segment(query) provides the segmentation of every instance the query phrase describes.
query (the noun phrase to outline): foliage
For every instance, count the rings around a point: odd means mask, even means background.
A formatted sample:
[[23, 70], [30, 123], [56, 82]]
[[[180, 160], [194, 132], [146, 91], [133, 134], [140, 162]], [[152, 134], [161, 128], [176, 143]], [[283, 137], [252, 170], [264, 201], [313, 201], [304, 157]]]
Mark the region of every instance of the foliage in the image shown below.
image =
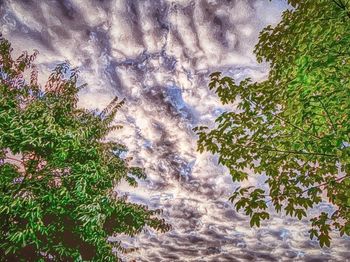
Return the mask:
[[16, 60], [12, 59], [10, 42], [1, 38], [0, 43], [0, 187], [0, 257], [12, 261], [50, 261], [80, 261], [84, 260], [99, 261], [114, 261], [118, 259], [111, 249], [123, 250], [119, 243], [108, 242], [108, 237], [118, 234], [126, 234], [132, 236], [138, 233], [146, 226], [162, 231], [169, 230], [169, 225], [157, 217], [159, 210], [148, 210], [146, 206], [129, 203], [125, 197], [118, 197], [114, 189], [121, 179], [126, 179], [131, 185], [136, 185], [136, 178], [144, 178], [143, 169], [129, 166], [126, 160], [119, 157], [118, 152], [126, 150], [125, 146], [106, 140], [106, 134], [121, 127], [111, 125], [115, 115], [124, 102], [115, 98], [101, 114], [77, 107], [77, 93], [84, 86], [77, 86], [78, 73], [77, 69], [71, 69], [66, 63], [58, 65], [49, 78], [44, 89], [37, 84], [37, 69], [33, 63], [36, 53], [32, 55], [24, 53]]
[[228, 168], [234, 181], [244, 181], [249, 176], [256, 176], [265, 179], [263, 187], [238, 187], [229, 200], [234, 201], [237, 210], [243, 209], [246, 215], [250, 216], [251, 226], [259, 226], [261, 220], [269, 218], [268, 207], [270, 203], [278, 213], [284, 210], [286, 214], [301, 219], [307, 216], [307, 210], [324, 201], [333, 205], [333, 212], [321, 212], [319, 216], [310, 218], [311, 223], [310, 236], [318, 239], [321, 246], [330, 246], [330, 231], [335, 230], [350, 236], [350, 118], [350, 82], [349, 78], [350, 66], [350, 5], [349, 1], [338, 1], [324, 0], [302, 1], [289, 1], [293, 8], [283, 12], [281, 23], [273, 27], [268, 25], [260, 34], [259, 40], [254, 51], [259, 62], [269, 62], [270, 70], [267, 80], [260, 82], [252, 82], [249, 78], [237, 83], [233, 79], [218, 72], [211, 74], [209, 88], [215, 90], [223, 104], [237, 102], [237, 107], [232, 111], [222, 113], [216, 120], [217, 126], [211, 130], [203, 126], [194, 129], [199, 136], [198, 145], [199, 151], [208, 151], [219, 156], [219, 162]]

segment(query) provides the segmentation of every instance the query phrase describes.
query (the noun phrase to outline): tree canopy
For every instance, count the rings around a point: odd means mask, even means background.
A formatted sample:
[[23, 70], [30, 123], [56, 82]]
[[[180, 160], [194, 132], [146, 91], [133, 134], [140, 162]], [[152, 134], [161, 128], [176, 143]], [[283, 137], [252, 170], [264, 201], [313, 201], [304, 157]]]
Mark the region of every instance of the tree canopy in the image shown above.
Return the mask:
[[[219, 162], [228, 168], [234, 181], [241, 182], [251, 176], [262, 177], [266, 183], [262, 186], [237, 187], [230, 200], [234, 202], [237, 210], [241, 210], [250, 217], [250, 226], [260, 226], [260, 221], [269, 218], [269, 204], [278, 212], [284, 211], [288, 215], [301, 219], [306, 216], [311, 222], [310, 237], [317, 237], [321, 246], [330, 246], [330, 232], [334, 230], [342, 234], [350, 235], [350, 82], [349, 78], [350, 68], [350, 2], [342, 0], [318, 0], [306, 1], [292, 0], [287, 2], [293, 7], [283, 12], [281, 22], [274, 27], [268, 26], [260, 32], [259, 40], [254, 51], [259, 62], [267, 62], [270, 66], [268, 78], [260, 82], [254, 82], [248, 78], [238, 83], [230, 76], [224, 76], [219, 72], [211, 73], [209, 87], [214, 90], [223, 104], [236, 103], [237, 107], [220, 115], [216, 120], [216, 127], [211, 129], [204, 126], [194, 128], [199, 136], [198, 145], [199, 151], [208, 151], [219, 156]], [[332, 204], [332, 212], [324, 210], [314, 217], [308, 216], [307, 211], [322, 201]]]
[[124, 102], [114, 99], [101, 113], [77, 107], [77, 93], [83, 86], [77, 86], [78, 70], [65, 63], [58, 65], [52, 73], [44, 88], [38, 84], [38, 71], [33, 63], [36, 53], [29, 55], [25, 52], [17, 59], [12, 59], [10, 43], [1, 37], [0, 42], [0, 233], [0, 257], [6, 261], [84, 261], [114, 261], [118, 259], [114, 251], [123, 251], [123, 247], [118, 243], [108, 241], [108, 237], [120, 234], [134, 235], [138, 233], [146, 226], [162, 231], [168, 230], [169, 226], [164, 220], [157, 217], [161, 210], [149, 210], [146, 206], [128, 202], [125, 197], [118, 196], [114, 188], [123, 179], [136, 186], [137, 179], [145, 178], [143, 169], [129, 166], [128, 161], [120, 157], [120, 152], [127, 150], [124, 145], [105, 139], [108, 133], [121, 127], [113, 125], [115, 115]]

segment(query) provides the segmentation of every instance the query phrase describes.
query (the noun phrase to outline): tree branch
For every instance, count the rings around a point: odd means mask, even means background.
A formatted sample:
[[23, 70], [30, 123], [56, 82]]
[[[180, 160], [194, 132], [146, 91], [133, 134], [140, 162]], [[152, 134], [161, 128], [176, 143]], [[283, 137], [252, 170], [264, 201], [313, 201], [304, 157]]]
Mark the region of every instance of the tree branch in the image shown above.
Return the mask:
[[[315, 188], [319, 188], [328, 184], [328, 182], [325, 182], [316, 186], [311, 187], [306, 189], [301, 192], [300, 192], [298, 197], [302, 196], [302, 195], [310, 190]], [[334, 182], [340, 181], [348, 177], [350, 177], [350, 175], [345, 175], [341, 177], [340, 177], [333, 181], [336, 181]], [[265, 202], [268, 203], [274, 200], [272, 199], [270, 199]], [[283, 194], [281, 194], [285, 196], [287, 195]], [[266, 197], [270, 195], [265, 195]]]
[[319, 97], [316, 97], [322, 106], [322, 107], [326, 114], [331, 124], [334, 131], [335, 132], [337, 132], [337, 130], [336, 126], [331, 118], [329, 113], [325, 106]]
[[[317, 139], [321, 139], [321, 137], [311, 134], [303, 129], [293, 124], [287, 120], [283, 118], [276, 114], [274, 116], [279, 119], [285, 123], [290, 125], [300, 131], [304, 133]], [[257, 108], [258, 106], [260, 110], [263, 110], [256, 102], [248, 98], [246, 98], [249, 102], [253, 103]]]
[[280, 150], [272, 148], [271, 149], [267, 148], [258, 148], [256, 149], [261, 150], [275, 152], [282, 153], [302, 155], [310, 155], [323, 156], [337, 158], [337, 156], [335, 155], [326, 154], [313, 152], [294, 151], [288, 151]]
[[286, 123], [292, 126], [298, 130], [317, 139], [321, 139], [322, 138], [316, 135], [311, 134], [303, 129], [291, 123], [287, 120], [286, 120], [281, 117], [277, 115], [274, 116]]
[[345, 6], [341, 5], [341, 0], [339, 4], [336, 0], [332, 0], [332, 2], [336, 4], [339, 8], [344, 9], [344, 7]]
[[[253, 147], [248, 145], [238, 144], [239, 145], [243, 147], [256, 149], [259, 150], [275, 152], [279, 153], [303, 155], [308, 155], [323, 156], [335, 158], [338, 158], [338, 156], [336, 155], [327, 154], [315, 152], [308, 152], [298, 151], [280, 150], [275, 148], [271, 148], [261, 147], [260, 148], [261, 144], [259, 144], [253, 141], [249, 142], [252, 143], [258, 146], [260, 147], [258, 147]], [[237, 145], [236, 143], [235, 145]]]
[[343, 0], [339, 0], [339, 2], [335, 0], [332, 0], [332, 2], [336, 4], [339, 8], [344, 10], [344, 12], [345, 10], [347, 15], [350, 19], [350, 13], [347, 9], [347, 8], [343, 2], [341, 1]]

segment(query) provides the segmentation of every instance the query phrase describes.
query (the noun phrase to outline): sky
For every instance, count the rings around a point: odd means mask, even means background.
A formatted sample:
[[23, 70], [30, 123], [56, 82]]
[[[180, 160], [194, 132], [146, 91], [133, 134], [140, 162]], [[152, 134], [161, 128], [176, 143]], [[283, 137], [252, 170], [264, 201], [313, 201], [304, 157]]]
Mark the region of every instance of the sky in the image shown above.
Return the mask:
[[[120, 110], [115, 122], [124, 125], [123, 129], [110, 134], [109, 139], [125, 143], [129, 149], [126, 157], [132, 157], [132, 164], [145, 167], [148, 177], [136, 190], [123, 183], [118, 187], [120, 194], [127, 194], [130, 201], [146, 204], [151, 208], [163, 208], [163, 216], [174, 229], [164, 234], [148, 229], [135, 238], [119, 237], [125, 247], [138, 247], [137, 251], [124, 255], [123, 260], [151, 261], [350, 261], [350, 239], [334, 236], [332, 248], [320, 249], [317, 242], [309, 239], [307, 220], [300, 221], [276, 214], [258, 229], [250, 229], [248, 218], [234, 211], [233, 205], [227, 201], [235, 186], [225, 169], [217, 165], [217, 157], [206, 153], [201, 154], [196, 151], [196, 137], [191, 128], [200, 125], [213, 126], [215, 118], [224, 111], [234, 109], [234, 105], [222, 106], [214, 93], [208, 90], [208, 75], [215, 71], [221, 71], [239, 81], [248, 76], [258, 81], [266, 77], [269, 65], [256, 63], [253, 51], [260, 30], [269, 24], [278, 24], [282, 11], [288, 8], [284, 0], [175, 0], [171, 1], [161, 0], [25, 0], [1, 0], [0, 5], [0, 29], [4, 37], [11, 41], [16, 55], [25, 50], [31, 52], [36, 49], [40, 52], [36, 61], [40, 70], [39, 80], [43, 83], [56, 64], [67, 61], [80, 69], [81, 82], [89, 84], [80, 94], [79, 106], [93, 109], [102, 109], [116, 96], [126, 99], [126, 105]], [[328, 205], [322, 204], [311, 212], [328, 209]], [[250, 179], [249, 183], [262, 183]]]

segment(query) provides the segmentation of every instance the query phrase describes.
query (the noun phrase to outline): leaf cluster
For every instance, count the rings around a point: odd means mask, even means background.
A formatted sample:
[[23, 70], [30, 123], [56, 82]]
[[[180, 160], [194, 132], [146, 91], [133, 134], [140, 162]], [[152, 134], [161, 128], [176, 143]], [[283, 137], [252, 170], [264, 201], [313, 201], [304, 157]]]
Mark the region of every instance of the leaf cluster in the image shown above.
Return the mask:
[[321, 246], [330, 244], [329, 231], [336, 230], [343, 234], [350, 235], [350, 145], [350, 117], [350, 55], [349, 51], [350, 41], [349, 1], [314, 0], [316, 1], [288, 1], [295, 8], [284, 11], [281, 22], [274, 27], [268, 26], [262, 31], [254, 51], [259, 62], [267, 61], [270, 65], [270, 71], [267, 80], [260, 82], [252, 82], [249, 78], [237, 83], [230, 77], [217, 72], [211, 74], [209, 88], [215, 91], [224, 105], [235, 102], [239, 105], [234, 110], [222, 113], [216, 120], [216, 128], [198, 127], [194, 129], [199, 136], [198, 145], [199, 151], [208, 151], [219, 155], [219, 163], [228, 168], [234, 181], [242, 181], [253, 175], [266, 177], [265, 183], [267, 188], [256, 189], [252, 188], [240, 189], [233, 194], [231, 200], [236, 202], [237, 211], [242, 208], [251, 219], [251, 225], [259, 225], [261, 220], [269, 218], [265, 213], [268, 207], [267, 203], [271, 203], [277, 212], [285, 211], [287, 215], [294, 216], [300, 219], [307, 216], [307, 211], [322, 201], [332, 204], [334, 211], [331, 215], [323, 213], [314, 218], [310, 218], [311, 224], [310, 236], [318, 239]]
[[58, 65], [52, 73], [44, 88], [37, 83], [38, 73], [33, 62], [37, 54], [30, 55], [23, 53], [17, 60], [11, 57], [11, 44], [1, 37], [0, 42], [0, 236], [0, 256], [3, 260], [14, 261], [116, 261], [117, 257], [113, 250], [123, 250], [119, 243], [108, 242], [108, 237], [120, 234], [135, 235], [147, 226], [163, 232], [169, 229], [169, 225], [157, 216], [158, 210], [150, 210], [145, 206], [131, 203], [116, 194], [115, 187], [123, 178], [136, 187], [137, 180], [145, 177], [143, 169], [131, 166], [123, 159], [115, 152], [125, 151], [127, 147], [106, 139], [106, 135], [113, 130], [117, 130], [121, 127], [113, 125], [114, 116], [125, 101], [115, 99], [100, 113], [77, 107], [77, 95], [82, 86], [77, 86], [78, 70], [65, 63]]

